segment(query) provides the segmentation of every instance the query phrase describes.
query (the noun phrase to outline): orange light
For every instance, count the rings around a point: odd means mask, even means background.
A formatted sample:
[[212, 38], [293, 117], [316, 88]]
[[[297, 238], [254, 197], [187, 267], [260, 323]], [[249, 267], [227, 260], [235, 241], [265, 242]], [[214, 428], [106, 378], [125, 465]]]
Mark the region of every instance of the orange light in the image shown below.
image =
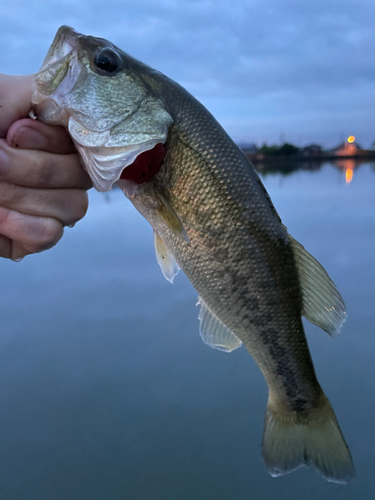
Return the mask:
[[352, 136], [349, 136], [347, 140], [349, 143], [353, 143], [355, 140], [355, 136], [351, 135]]
[[351, 183], [353, 176], [353, 169], [349, 168], [347, 170], [346, 168], [345, 175], [346, 182], [347, 184]]

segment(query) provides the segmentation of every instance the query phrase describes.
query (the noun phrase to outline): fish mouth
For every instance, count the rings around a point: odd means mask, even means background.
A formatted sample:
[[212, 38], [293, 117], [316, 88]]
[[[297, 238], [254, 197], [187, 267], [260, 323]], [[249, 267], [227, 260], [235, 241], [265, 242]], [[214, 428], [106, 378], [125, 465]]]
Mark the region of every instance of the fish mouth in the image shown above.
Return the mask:
[[41, 72], [45, 70], [52, 65], [60, 61], [70, 53], [76, 47], [78, 39], [80, 35], [74, 29], [67, 26], [61, 26], [58, 30], [52, 43], [42, 64], [40, 71]]
[[31, 98], [32, 104], [32, 115], [36, 117], [41, 121], [50, 124], [67, 126], [69, 118], [63, 106], [65, 97], [73, 88], [77, 81], [81, 71], [81, 65], [78, 58], [76, 49], [78, 40], [80, 35], [71, 28], [67, 26], [62, 26], [57, 32], [52, 44], [42, 64], [40, 71], [34, 76], [32, 94]]
[[70, 27], [62, 26], [57, 33], [38, 73], [34, 76], [32, 98], [32, 116], [43, 122], [53, 125], [62, 125], [67, 129], [83, 161], [83, 166], [90, 176], [94, 186], [98, 191], [105, 192], [110, 190], [114, 183], [135, 186], [151, 181], [160, 170], [164, 160], [168, 129], [172, 119], [166, 110], [145, 99], [138, 105], [137, 112], [147, 116], [151, 125], [133, 133], [131, 128], [137, 125], [138, 115], [131, 114], [116, 120], [99, 126], [90, 116], [90, 108], [77, 106], [75, 100], [77, 85], [84, 86], [86, 73], [90, 73], [89, 61], [93, 51], [111, 45], [105, 40], [79, 34]]
[[120, 176], [120, 179], [130, 181], [136, 184], [142, 184], [151, 181], [157, 174], [160, 170], [163, 164], [166, 152], [165, 144], [161, 143], [157, 143], [152, 149], [149, 149], [139, 154], [133, 162], [129, 166], [125, 167]]
[[68, 124], [68, 130], [83, 160], [84, 166], [97, 190], [103, 192], [109, 191], [115, 182], [120, 186], [119, 181], [126, 181], [127, 187], [131, 184], [135, 186], [152, 180], [159, 171], [163, 163], [166, 149], [165, 147], [166, 137], [159, 136], [146, 141], [134, 144], [125, 144], [111, 145], [111, 130], [100, 132], [93, 132], [79, 122], [75, 116], [70, 116]]
[[73, 139], [76, 146], [83, 160], [84, 166], [90, 177], [93, 183], [94, 188], [101, 192], [109, 191], [115, 183], [122, 189], [127, 186], [127, 196], [130, 191], [133, 192], [138, 185], [151, 181], [158, 173], [163, 165], [166, 152], [165, 144], [154, 140], [136, 145], [109, 148], [105, 146], [101, 147], [87, 147], [83, 146]]

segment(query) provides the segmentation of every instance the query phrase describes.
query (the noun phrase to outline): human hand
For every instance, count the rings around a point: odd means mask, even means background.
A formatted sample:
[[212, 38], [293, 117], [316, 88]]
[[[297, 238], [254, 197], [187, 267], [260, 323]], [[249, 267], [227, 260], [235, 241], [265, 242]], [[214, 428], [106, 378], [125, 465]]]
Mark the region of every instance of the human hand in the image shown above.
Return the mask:
[[35, 253], [53, 247], [63, 234], [63, 226], [72, 225], [86, 214], [88, 203], [87, 190], [92, 186], [89, 177], [84, 171], [69, 137], [63, 127], [52, 127], [24, 117], [28, 115], [30, 109], [31, 77], [10, 77], [0, 74], [0, 141], [0, 257], [18, 260], [31, 253]]

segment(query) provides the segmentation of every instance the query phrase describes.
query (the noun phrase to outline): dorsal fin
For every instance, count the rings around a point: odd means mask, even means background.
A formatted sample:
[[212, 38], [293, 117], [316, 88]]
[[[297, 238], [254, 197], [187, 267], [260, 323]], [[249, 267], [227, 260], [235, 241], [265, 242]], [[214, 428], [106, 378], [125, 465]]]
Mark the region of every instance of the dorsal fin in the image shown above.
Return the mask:
[[289, 235], [295, 260], [297, 267], [303, 298], [303, 314], [307, 319], [321, 328], [333, 337], [338, 335], [347, 317], [345, 304], [341, 295], [325, 270], [315, 258], [311, 256], [299, 242]]
[[242, 341], [227, 327], [217, 317], [208, 307], [199, 296], [197, 304], [201, 306], [198, 318], [200, 321], [200, 334], [203, 341], [212, 347], [226, 352], [230, 352], [242, 345]]

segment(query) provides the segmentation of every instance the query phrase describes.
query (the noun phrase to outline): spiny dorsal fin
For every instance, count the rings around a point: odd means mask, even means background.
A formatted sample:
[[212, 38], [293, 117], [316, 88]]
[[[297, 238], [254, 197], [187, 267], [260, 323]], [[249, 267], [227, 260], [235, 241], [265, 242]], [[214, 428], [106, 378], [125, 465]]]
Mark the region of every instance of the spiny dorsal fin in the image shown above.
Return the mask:
[[157, 261], [160, 267], [165, 278], [173, 284], [174, 277], [178, 274], [180, 268], [172, 255], [167, 248], [164, 241], [158, 234], [154, 229], [154, 243]]
[[299, 279], [303, 296], [303, 314], [307, 319], [321, 328], [333, 337], [338, 335], [346, 319], [346, 309], [345, 304], [341, 295], [323, 267], [319, 263], [316, 259], [309, 254], [302, 245], [289, 235], [298, 271]]
[[241, 346], [242, 342], [230, 329], [226, 327], [208, 307], [199, 296], [197, 304], [201, 306], [198, 318], [200, 321], [200, 334], [203, 341], [207, 344], [212, 347], [226, 352], [230, 352], [235, 349]]

